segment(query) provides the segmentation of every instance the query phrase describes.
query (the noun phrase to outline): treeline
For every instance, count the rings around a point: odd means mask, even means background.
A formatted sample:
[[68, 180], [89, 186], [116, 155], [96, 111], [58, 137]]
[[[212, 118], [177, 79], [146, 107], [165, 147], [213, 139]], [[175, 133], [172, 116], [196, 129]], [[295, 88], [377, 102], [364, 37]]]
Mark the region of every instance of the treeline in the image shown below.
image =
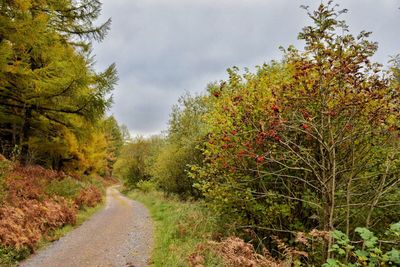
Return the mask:
[[[400, 135], [399, 105], [400, 79], [399, 61], [393, 60], [387, 68], [371, 60], [377, 49], [377, 44], [369, 40], [369, 32], [361, 32], [357, 37], [350, 34], [344, 21], [337, 19], [342, 12], [331, 1], [308, 14], [314, 25], [305, 27], [298, 37], [306, 46], [301, 50], [291, 47], [283, 49], [283, 59], [259, 66], [255, 73], [234, 68], [228, 70], [229, 80], [209, 85], [205, 95], [196, 97], [184, 96], [173, 110], [167, 133], [163, 136], [146, 139], [140, 138], [125, 146], [116, 166], [115, 174], [126, 179], [128, 186], [144, 188], [155, 187], [169, 193], [177, 194], [184, 198], [202, 198], [218, 214], [224, 227], [256, 242], [279, 258], [292, 257], [299, 264], [319, 265], [329, 259], [325, 266], [348, 266], [340, 264], [356, 263], [360, 266], [399, 265], [400, 229], [400, 213], [400, 159], [399, 155]], [[286, 246], [285, 253], [274, 254]]]
[[169, 124], [170, 126], [167, 134], [148, 138], [138, 137], [131, 142], [126, 143], [121, 150], [121, 154], [114, 166], [114, 175], [122, 180], [124, 180], [129, 187], [135, 187], [139, 182], [151, 180], [156, 183], [159, 188], [170, 194], [177, 194], [184, 198], [200, 196], [199, 190], [193, 187], [194, 180], [190, 177], [190, 166], [196, 164], [202, 164], [204, 159], [200, 147], [205, 139], [205, 133], [204, 124], [201, 119], [206, 111], [206, 102], [204, 97], [193, 97], [186, 95], [179, 100], [179, 104], [174, 106]]
[[57, 239], [75, 224], [82, 223], [83, 219], [93, 212], [89, 207], [93, 208], [102, 202], [106, 186], [110, 185], [110, 179], [101, 179], [99, 175], [105, 177], [111, 176], [113, 166], [126, 137], [127, 131], [123, 131], [113, 117], [107, 117], [106, 112], [112, 102], [110, 94], [117, 80], [116, 67], [112, 65], [102, 72], [95, 71], [91, 45], [92, 41], [100, 41], [105, 37], [110, 25], [110, 20], [98, 26], [93, 23], [100, 16], [101, 2], [93, 0], [0, 0], [0, 266], [13, 265], [35, 251], [44, 242]]
[[105, 113], [112, 103], [110, 93], [117, 80], [115, 65], [111, 65], [101, 73], [94, 70], [94, 60], [91, 50], [91, 41], [102, 41], [110, 26], [111, 20], [97, 26], [93, 22], [100, 16], [101, 4], [98, 0], [82, 0], [78, 1], [66, 0], [59, 1], [47, 0], [42, 1], [32, 0], [0, 1], [0, 152], [10, 159], [20, 161], [23, 165], [38, 164], [56, 170], [71, 171], [88, 174], [94, 172], [110, 176], [112, 166], [123, 142], [122, 134], [114, 117], [106, 118]]

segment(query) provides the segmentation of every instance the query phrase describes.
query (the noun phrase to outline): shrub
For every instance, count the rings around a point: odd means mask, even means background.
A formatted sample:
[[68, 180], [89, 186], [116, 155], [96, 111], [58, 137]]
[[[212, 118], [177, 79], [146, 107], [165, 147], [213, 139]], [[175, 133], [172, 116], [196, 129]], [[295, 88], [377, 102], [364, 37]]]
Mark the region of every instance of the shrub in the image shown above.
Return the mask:
[[24, 248], [24, 249], [17, 250], [13, 248], [3, 247], [5, 246], [0, 246], [0, 266], [13, 266], [15, 263], [15, 261], [20, 261], [28, 257], [30, 253], [29, 249]]
[[98, 188], [94, 185], [84, 188], [85, 184], [92, 184], [92, 181], [80, 181], [66, 175], [62, 172], [47, 170], [39, 166], [32, 166], [24, 167], [0, 161], [0, 180], [4, 194], [4, 199], [0, 209], [0, 244], [3, 249], [0, 256], [2, 261], [10, 257], [14, 252], [19, 256], [25, 250], [33, 251], [40, 240], [51, 232], [68, 224], [74, 224], [76, 220], [76, 207], [88, 206], [92, 207], [100, 201], [102, 196]]
[[87, 207], [93, 207], [95, 206], [102, 201], [102, 195], [100, 191], [96, 186], [92, 185], [82, 190], [81, 190], [75, 200], [75, 203], [79, 209], [80, 209], [86, 206]]
[[333, 254], [322, 267], [331, 267], [336, 266], [340, 267], [345, 266], [400, 266], [400, 222], [391, 225], [388, 231], [382, 236], [391, 240], [380, 240], [374, 233], [367, 229], [360, 227], [355, 229], [355, 231], [361, 238], [361, 242], [353, 241], [345, 234], [340, 231], [335, 231], [331, 234], [335, 241], [330, 250]]
[[6, 265], [7, 266], [25, 258], [35, 250], [41, 240], [49, 240], [56, 230], [60, 229], [64, 226], [76, 223], [77, 207], [87, 206], [92, 207], [101, 201], [102, 194], [98, 187], [102, 188], [101, 178], [89, 177], [68, 176], [63, 173], [45, 169], [39, 166], [31, 166], [25, 167], [14, 164], [8, 161], [4, 161], [0, 159], [0, 266]]
[[150, 192], [155, 191], [156, 187], [156, 186], [153, 181], [148, 181], [142, 180], [137, 183], [137, 188], [141, 191], [145, 193], [149, 193]]
[[83, 183], [76, 180], [70, 177], [66, 177], [65, 179], [51, 181], [45, 188], [46, 195], [47, 194], [51, 196], [56, 195], [61, 196], [67, 199], [73, 199], [77, 196], [79, 192], [83, 187]]
[[223, 260], [227, 266], [236, 267], [251, 267], [255, 266], [266, 267], [282, 267], [291, 266], [290, 262], [280, 261], [273, 258], [267, 253], [264, 255], [258, 254], [255, 250], [252, 244], [248, 243], [241, 239], [236, 237], [229, 237], [220, 242], [210, 241], [204, 244], [199, 244], [196, 249], [196, 251], [188, 257], [190, 267], [194, 267], [203, 266], [200, 264], [204, 263], [204, 255], [209, 251], [213, 252], [220, 256]]
[[202, 144], [204, 138], [207, 134], [202, 119], [207, 107], [204, 96], [200, 96], [194, 97], [189, 95], [185, 95], [179, 99], [179, 104], [173, 107], [169, 124], [168, 134], [166, 138], [164, 146], [162, 146], [152, 166], [152, 176], [162, 190], [168, 193], [176, 194], [183, 198], [194, 197], [199, 197], [199, 191], [193, 187], [194, 181], [189, 173], [191, 165], [202, 165], [204, 158], [199, 148]]
[[5, 159], [0, 153], [0, 203], [2, 202], [6, 195], [5, 180], [6, 174], [10, 171], [11, 167], [11, 165], [9, 161], [5, 160]]
[[23, 167], [15, 164], [6, 176], [5, 181], [5, 185], [7, 192], [7, 201], [10, 203], [18, 202], [21, 199], [30, 199], [43, 200], [45, 196], [44, 188], [48, 184], [54, 181], [58, 181], [63, 179], [66, 177], [64, 173], [45, 169], [39, 166], [33, 166]]
[[[222, 220], [236, 225], [239, 231], [243, 225], [251, 225], [262, 239], [276, 233], [282, 239], [293, 239], [291, 232], [306, 231], [316, 228], [329, 232], [335, 229], [352, 232], [357, 225], [365, 225], [376, 230], [384, 229], [400, 216], [400, 209], [394, 208], [399, 202], [399, 129], [400, 113], [392, 108], [398, 105], [398, 83], [390, 84], [393, 77], [387, 78], [379, 64], [370, 61], [377, 48], [376, 44], [368, 40], [369, 33], [363, 31], [356, 37], [348, 33], [346, 23], [337, 19], [342, 12], [330, 0], [325, 4], [321, 4], [316, 11], [308, 13], [314, 24], [303, 29], [299, 36], [307, 45], [301, 50], [291, 47], [284, 51], [284, 59], [257, 67], [257, 73], [241, 72], [236, 66], [228, 71], [229, 79], [209, 89], [210, 107], [204, 117], [208, 129], [207, 142], [203, 144], [205, 160], [199, 166], [192, 166], [193, 175], [198, 181], [197, 185], [212, 208], [223, 215]], [[323, 248], [324, 255], [328, 255], [329, 240]], [[318, 265], [324, 263], [327, 258], [309, 263]], [[270, 238], [265, 238], [265, 243], [269, 245]]]
[[106, 183], [101, 176], [96, 175], [92, 175], [84, 178], [83, 181], [86, 185], [91, 185], [97, 187], [97, 189], [104, 193], [105, 192], [105, 188], [107, 183]]
[[130, 188], [134, 188], [139, 181], [144, 180], [149, 180], [151, 177], [150, 172], [150, 168], [147, 162], [152, 161], [153, 155], [162, 141], [159, 137], [156, 136], [149, 139], [145, 139], [140, 137], [137, 138], [132, 142], [125, 144], [122, 149], [121, 154], [114, 166], [114, 170], [113, 174], [122, 181], [124, 181], [125, 186]]

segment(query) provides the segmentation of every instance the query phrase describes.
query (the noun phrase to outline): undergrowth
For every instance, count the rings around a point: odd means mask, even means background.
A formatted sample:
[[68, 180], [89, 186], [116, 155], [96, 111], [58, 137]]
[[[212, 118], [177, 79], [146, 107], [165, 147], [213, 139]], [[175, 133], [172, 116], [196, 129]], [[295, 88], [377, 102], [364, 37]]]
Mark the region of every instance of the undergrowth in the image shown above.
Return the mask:
[[89, 217], [98, 209], [98, 204], [102, 202], [102, 198], [104, 194], [104, 185], [99, 178], [70, 176], [64, 173], [50, 170], [37, 166], [23, 167], [3, 159], [0, 163], [0, 266], [9, 266], [25, 258], [45, 244], [59, 238]]
[[[198, 245], [218, 237], [219, 230], [217, 226], [216, 219], [201, 202], [183, 202], [173, 197], [166, 197], [163, 193], [152, 191], [146, 193], [136, 190], [127, 193], [127, 196], [141, 202], [147, 206], [155, 223], [154, 242], [155, 242], [151, 262], [152, 266], [189, 266], [189, 257], [196, 249]], [[225, 266], [220, 258], [212, 251], [207, 251], [201, 266], [211, 266], [216, 267], [221, 266]]]
[[261, 251], [256, 250], [252, 244], [236, 236], [237, 232], [232, 232], [227, 222], [223, 223], [202, 201], [182, 201], [175, 197], [167, 196], [163, 193], [152, 190], [147, 190], [147, 185], [145, 190], [141, 189], [125, 192], [127, 196], [142, 203], [147, 206], [155, 223], [155, 231], [154, 235], [155, 243], [151, 260], [152, 266], [207, 267], [227, 266], [232, 267], [277, 267], [302, 266], [298, 258], [309, 256], [306, 252], [290, 247], [277, 237], [272, 237], [281, 258], [274, 258], [266, 248]]
[[[76, 215], [76, 224], [68, 224], [62, 227], [49, 232], [47, 236], [43, 237], [38, 243], [36, 249], [39, 250], [44, 248], [52, 242], [57, 240], [64, 236], [76, 228], [81, 225], [87, 220], [104, 207], [104, 201], [98, 205], [94, 207], [85, 207], [78, 211]], [[0, 246], [0, 266], [14, 266], [16, 263], [25, 259], [32, 253], [29, 249], [25, 248], [18, 249], [9, 247]]]

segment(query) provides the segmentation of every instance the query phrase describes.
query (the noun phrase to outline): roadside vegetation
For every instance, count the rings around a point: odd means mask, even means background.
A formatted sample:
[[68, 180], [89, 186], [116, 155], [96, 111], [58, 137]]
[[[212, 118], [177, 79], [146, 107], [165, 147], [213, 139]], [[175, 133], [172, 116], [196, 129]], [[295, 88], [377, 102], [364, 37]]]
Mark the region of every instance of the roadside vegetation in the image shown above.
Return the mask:
[[[320, 5], [315, 11], [306, 9], [312, 23], [301, 31], [297, 37], [306, 45], [300, 50], [294, 47], [282, 48], [282, 59], [258, 66], [254, 73], [234, 67], [228, 70], [229, 79], [216, 83], [211, 83], [204, 94], [197, 96], [184, 95], [172, 111], [168, 131], [164, 135], [147, 139], [138, 138], [123, 147], [121, 157], [117, 160], [114, 174], [124, 180], [128, 188], [138, 188], [144, 191], [154, 188], [166, 195], [188, 201], [185, 205], [196, 207], [203, 202], [209, 211], [198, 221], [211, 220], [223, 236], [210, 235], [208, 241], [200, 240], [189, 231], [183, 235], [200, 242], [190, 254], [186, 243], [180, 243], [182, 235], [168, 236], [168, 242], [182, 247], [172, 247], [170, 257], [177, 254], [192, 266], [204, 266], [206, 258], [202, 251], [212, 251], [222, 257], [227, 266], [400, 266], [400, 193], [399, 128], [400, 64], [396, 57], [384, 67], [371, 59], [378, 48], [377, 43], [370, 41], [370, 33], [365, 31], [355, 36], [348, 31], [348, 26], [339, 18], [346, 12], [330, 1]], [[134, 196], [148, 204], [159, 223], [167, 223], [158, 217], [183, 216], [183, 222], [192, 215], [177, 212], [163, 196], [151, 194]], [[240, 260], [231, 259], [229, 251], [215, 245], [230, 239], [225, 245], [238, 244], [247, 251]], [[160, 225], [156, 233], [157, 246], [162, 243], [164, 233]], [[157, 247], [154, 257], [157, 262], [164, 248]]]
[[22, 167], [6, 160], [2, 160], [0, 170], [1, 192], [2, 190], [0, 213], [0, 265], [10, 265], [28, 256], [34, 251], [48, 242], [59, 238], [84, 220], [97, 209], [98, 204], [102, 203], [106, 183], [96, 176], [74, 178], [63, 173], [45, 169], [39, 166]]
[[[188, 257], [196, 248], [199, 243], [206, 242], [214, 237], [212, 235], [217, 235], [219, 231], [216, 224], [216, 218], [213, 218], [213, 214], [200, 202], [185, 202], [175, 197], [166, 197], [163, 193], [151, 190], [142, 188], [139, 190], [130, 191], [127, 196], [143, 203], [148, 207], [155, 224], [155, 238], [151, 264], [154, 266], [188, 266]], [[220, 259], [214, 254], [207, 254], [204, 260], [205, 266], [223, 266]]]

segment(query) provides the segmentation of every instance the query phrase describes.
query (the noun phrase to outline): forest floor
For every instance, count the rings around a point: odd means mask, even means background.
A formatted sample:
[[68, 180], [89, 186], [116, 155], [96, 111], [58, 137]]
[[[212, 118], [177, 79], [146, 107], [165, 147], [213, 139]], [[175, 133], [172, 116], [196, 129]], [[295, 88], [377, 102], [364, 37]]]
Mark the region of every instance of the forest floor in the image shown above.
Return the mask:
[[140, 203], [129, 199], [125, 197], [118, 191], [116, 187], [111, 187], [107, 189], [107, 200], [106, 207], [95, 215], [81, 226], [68, 234], [45, 249], [39, 251], [18, 266], [27, 267], [44, 266], [51, 267], [62, 266], [66, 267], [71, 266], [118, 266], [137, 267], [148, 266], [153, 242], [153, 224], [147, 209]]

